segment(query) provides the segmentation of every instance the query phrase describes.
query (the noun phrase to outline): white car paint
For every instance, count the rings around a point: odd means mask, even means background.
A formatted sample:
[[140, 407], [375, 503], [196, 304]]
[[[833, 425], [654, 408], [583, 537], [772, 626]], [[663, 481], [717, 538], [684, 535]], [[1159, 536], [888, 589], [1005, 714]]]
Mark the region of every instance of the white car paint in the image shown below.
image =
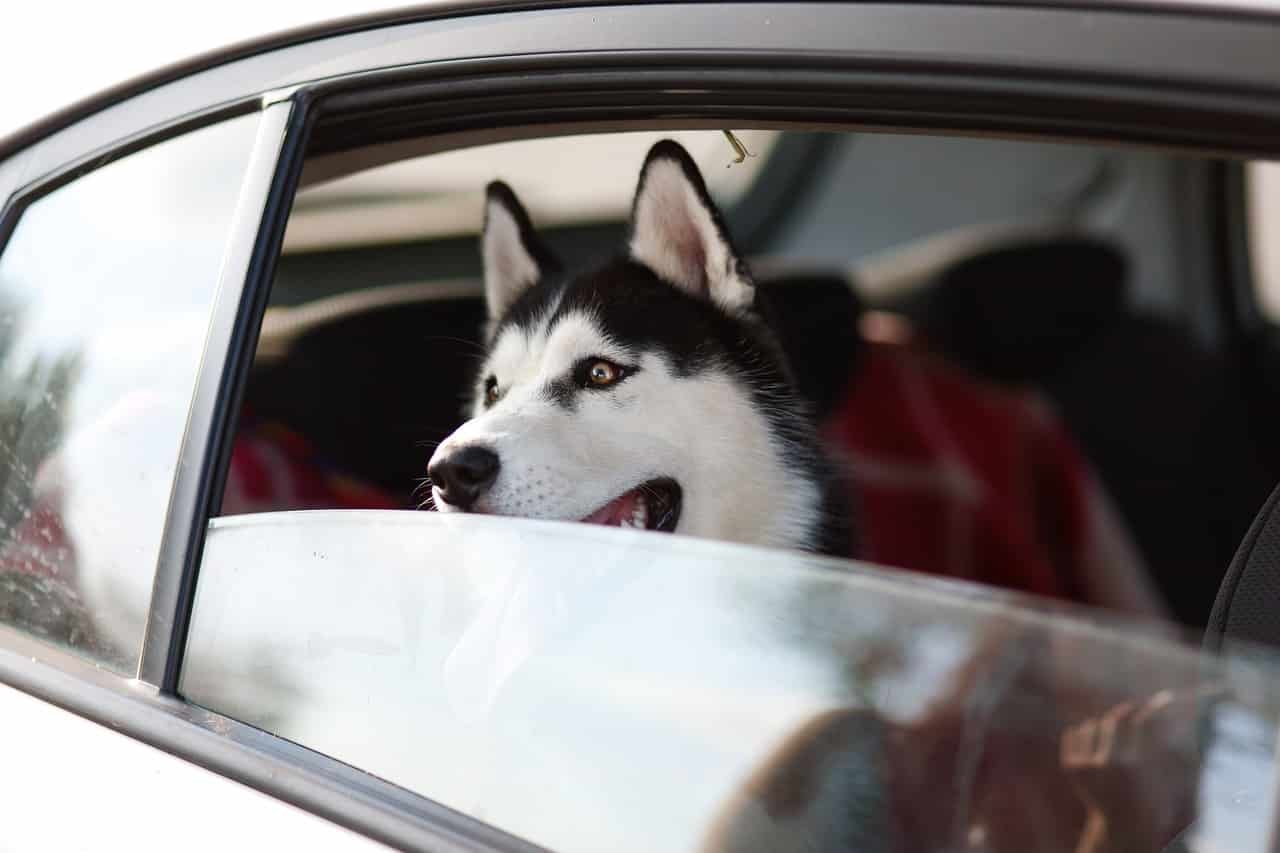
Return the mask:
[[14, 689], [0, 684], [0, 720], [4, 721], [0, 743], [5, 765], [0, 777], [0, 802], [5, 804], [0, 831], [0, 851], [79, 851], [102, 850], [163, 851], [296, 850], [371, 853], [389, 848], [267, 795]]

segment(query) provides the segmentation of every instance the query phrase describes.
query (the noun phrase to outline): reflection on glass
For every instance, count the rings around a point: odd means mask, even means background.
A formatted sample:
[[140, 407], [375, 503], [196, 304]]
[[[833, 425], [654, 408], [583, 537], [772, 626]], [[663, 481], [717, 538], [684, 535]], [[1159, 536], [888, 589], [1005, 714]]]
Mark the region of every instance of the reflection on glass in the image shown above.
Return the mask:
[[564, 850], [1098, 851], [1160, 851], [1173, 834], [1185, 831], [1195, 850], [1266, 851], [1275, 783], [1273, 753], [1280, 708], [1272, 662], [1208, 659], [1167, 633], [1030, 605], [997, 592], [804, 555], [650, 533], [492, 517], [386, 512], [305, 512], [224, 518], [211, 523], [181, 684], [186, 697], [336, 757], [540, 844]]
[[43, 638], [71, 646], [124, 673], [135, 669], [171, 483], [227, 238], [259, 118], [251, 114], [165, 141], [102, 167], [35, 201], [24, 211], [0, 258], [0, 619]]

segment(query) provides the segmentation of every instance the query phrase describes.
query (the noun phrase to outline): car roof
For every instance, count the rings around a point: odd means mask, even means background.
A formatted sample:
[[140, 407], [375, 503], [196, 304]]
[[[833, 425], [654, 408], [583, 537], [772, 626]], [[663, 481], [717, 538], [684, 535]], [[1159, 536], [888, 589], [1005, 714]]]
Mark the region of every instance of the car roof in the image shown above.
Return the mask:
[[[535, 8], [617, 5], [599, 0], [438, 0], [410, 5], [385, 3], [381, 9], [351, 16], [319, 20], [299, 6], [294, 26], [223, 46], [159, 68], [97, 92], [0, 137], [0, 162], [31, 144], [87, 116], [153, 88], [231, 62], [310, 41], [383, 27], [432, 19]], [[1261, 16], [1280, 19], [1280, 0], [966, 0], [971, 6], [1048, 7], [1126, 11], [1145, 10], [1217, 16]]]
[[[19, 23], [11, 48], [0, 54], [0, 78], [25, 81], [0, 102], [0, 137], [109, 87], [198, 56], [215, 53], [267, 34], [319, 25], [360, 14], [382, 13], [421, 5], [421, 0], [315, 0], [304, 3], [254, 4], [254, 0], [227, 0], [220, 4], [199, 7], [183, 18], [153, 15], [159, 0], [123, 0], [108, 7], [91, 6], [81, 10], [74, 28], [64, 26], [65, 11], [55, 4], [34, 4]], [[117, 27], [110, 39], [103, 39], [100, 32], [123, 19], [151, 19], [147, 28]]]

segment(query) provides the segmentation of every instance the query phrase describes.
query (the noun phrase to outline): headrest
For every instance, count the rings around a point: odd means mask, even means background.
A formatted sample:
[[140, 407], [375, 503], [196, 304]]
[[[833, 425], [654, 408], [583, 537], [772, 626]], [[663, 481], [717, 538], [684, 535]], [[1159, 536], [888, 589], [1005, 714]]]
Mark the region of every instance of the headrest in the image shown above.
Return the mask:
[[1280, 647], [1280, 485], [1272, 493], [1256, 517], [1236, 553], [1219, 590], [1206, 632], [1205, 649], [1218, 653], [1235, 640]]
[[1005, 382], [1034, 382], [1044, 379], [1110, 321], [1124, 312], [1127, 265], [1124, 255], [1111, 245], [1093, 238], [1076, 237], [1024, 242], [984, 252], [958, 262], [941, 273], [926, 303], [925, 332], [946, 352], [981, 374]]
[[458, 298], [394, 302], [338, 313], [306, 326], [291, 338], [283, 357], [257, 364], [246, 391], [246, 403], [260, 419], [279, 421], [304, 435], [326, 463], [409, 500], [408, 494], [423, 475], [433, 442], [444, 439], [462, 420], [462, 406], [476, 366], [484, 311], [481, 296], [471, 295]]
[[818, 272], [774, 276], [757, 282], [763, 296], [762, 307], [777, 330], [781, 345], [789, 360], [801, 393], [814, 407], [819, 418], [824, 418], [844, 396], [847, 385], [853, 373], [858, 344], [857, 329], [861, 306], [851, 281], [843, 274]]

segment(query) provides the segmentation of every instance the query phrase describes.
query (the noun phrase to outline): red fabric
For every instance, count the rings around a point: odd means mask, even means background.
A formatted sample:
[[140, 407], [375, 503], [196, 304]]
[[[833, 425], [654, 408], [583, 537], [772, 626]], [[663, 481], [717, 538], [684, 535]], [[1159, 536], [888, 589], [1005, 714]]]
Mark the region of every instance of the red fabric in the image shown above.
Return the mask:
[[303, 437], [278, 424], [242, 425], [234, 446], [221, 511], [223, 515], [286, 510], [330, 508], [351, 509], [401, 509], [401, 503], [385, 492], [346, 476], [323, 463]]
[[63, 525], [60, 511], [55, 501], [39, 498], [0, 553], [0, 572], [14, 572], [37, 575], [70, 584], [75, 581], [75, 553], [74, 546]]
[[900, 344], [868, 343], [859, 353], [860, 364], [849, 395], [824, 429], [853, 486], [863, 560], [1066, 599], [1087, 600], [1084, 575], [1094, 542], [1089, 505], [1093, 477], [1083, 456], [1049, 411], [1032, 396], [1011, 393], [986, 385], [928, 354]]

